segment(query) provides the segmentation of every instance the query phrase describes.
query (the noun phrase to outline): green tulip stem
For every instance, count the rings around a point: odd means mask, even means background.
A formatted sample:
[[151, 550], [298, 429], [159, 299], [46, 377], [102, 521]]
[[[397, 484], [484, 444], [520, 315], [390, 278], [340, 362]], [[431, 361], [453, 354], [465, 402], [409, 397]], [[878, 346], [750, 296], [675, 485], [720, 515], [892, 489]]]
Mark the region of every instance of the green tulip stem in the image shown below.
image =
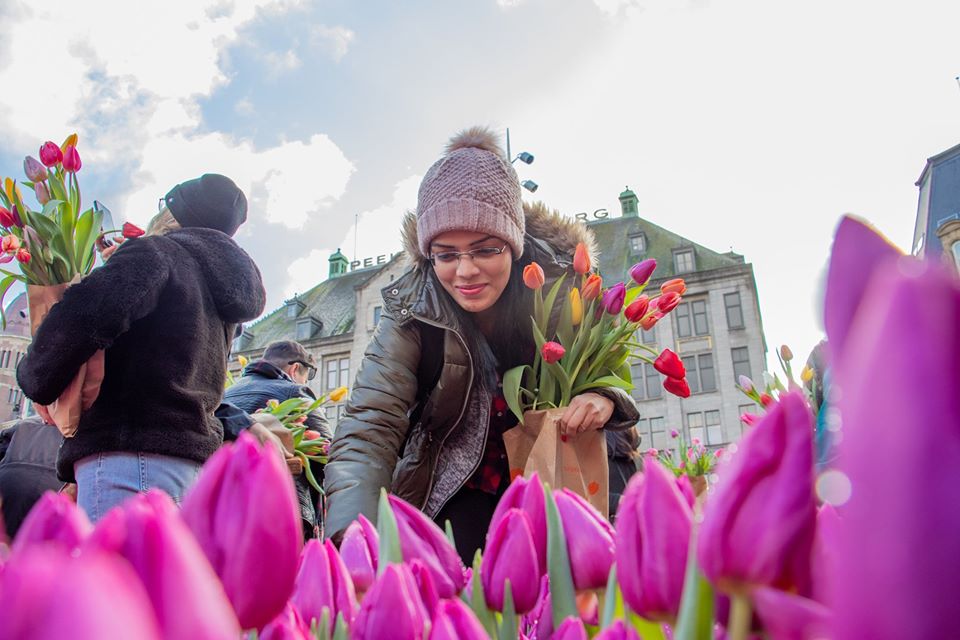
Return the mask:
[[747, 640], [750, 631], [752, 616], [752, 612], [751, 603], [748, 596], [738, 594], [731, 596], [731, 601], [730, 622], [728, 628], [730, 640]]

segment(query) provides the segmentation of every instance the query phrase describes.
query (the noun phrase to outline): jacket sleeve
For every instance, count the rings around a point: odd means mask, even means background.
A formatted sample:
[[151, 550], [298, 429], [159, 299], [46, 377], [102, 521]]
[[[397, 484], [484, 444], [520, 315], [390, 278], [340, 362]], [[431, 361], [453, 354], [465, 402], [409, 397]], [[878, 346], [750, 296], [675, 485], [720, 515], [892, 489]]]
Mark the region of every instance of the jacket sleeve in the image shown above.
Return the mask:
[[169, 263], [158, 238], [148, 237], [127, 242], [119, 248], [107, 263], [67, 290], [60, 302], [54, 305], [40, 326], [26, 355], [17, 368], [17, 380], [25, 395], [41, 405], [49, 405], [58, 398], [82, 366], [97, 350], [107, 348], [136, 321], [154, 311], [169, 274]]
[[603, 428], [614, 431], [619, 431], [627, 429], [636, 425], [640, 417], [639, 411], [636, 402], [630, 394], [623, 390], [615, 387], [605, 387], [591, 390], [594, 392], [610, 400], [614, 403], [614, 413]]
[[345, 415], [341, 420], [330, 448], [324, 487], [327, 499], [326, 535], [335, 539], [361, 513], [375, 523], [380, 489], [390, 488], [400, 449], [409, 428], [409, 413], [417, 394], [417, 371], [421, 348], [419, 327], [412, 322], [402, 326], [385, 313], [366, 352], [352, 390]]
[[240, 433], [250, 427], [253, 423], [252, 418], [244, 411], [229, 402], [222, 402], [215, 411], [214, 416], [222, 423], [224, 435], [224, 440], [229, 441], [235, 440], [239, 437]]

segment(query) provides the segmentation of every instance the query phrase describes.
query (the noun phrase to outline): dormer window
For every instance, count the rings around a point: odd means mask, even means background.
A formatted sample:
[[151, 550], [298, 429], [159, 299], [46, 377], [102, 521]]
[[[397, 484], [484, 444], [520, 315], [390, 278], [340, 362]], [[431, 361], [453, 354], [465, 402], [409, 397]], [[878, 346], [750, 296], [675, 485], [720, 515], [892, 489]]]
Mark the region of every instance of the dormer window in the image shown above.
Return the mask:
[[647, 248], [645, 234], [641, 233], [629, 236], [630, 250], [632, 254], [641, 254], [646, 252]]
[[322, 328], [322, 322], [318, 319], [312, 316], [308, 316], [298, 320], [296, 324], [296, 334], [298, 342], [309, 340], [319, 335]]
[[245, 329], [242, 334], [234, 339], [233, 344], [232, 351], [237, 352], [243, 351], [250, 347], [253, 341], [254, 337], [253, 333]]
[[674, 252], [674, 270], [676, 274], [688, 273], [695, 271], [694, 250], [691, 248]]
[[288, 319], [295, 319], [306, 309], [306, 305], [296, 296], [286, 302], [286, 313]]

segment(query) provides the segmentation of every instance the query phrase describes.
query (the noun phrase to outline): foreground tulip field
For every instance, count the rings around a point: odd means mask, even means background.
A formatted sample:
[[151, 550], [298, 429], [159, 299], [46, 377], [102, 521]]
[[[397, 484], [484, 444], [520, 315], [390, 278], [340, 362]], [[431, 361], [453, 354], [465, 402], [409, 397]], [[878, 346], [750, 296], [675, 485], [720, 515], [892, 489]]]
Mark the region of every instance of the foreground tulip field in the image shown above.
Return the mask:
[[279, 458], [246, 435], [214, 454], [180, 508], [162, 493], [141, 494], [93, 525], [67, 498], [49, 493], [37, 505], [0, 561], [0, 638], [210, 638], [501, 639], [778, 639], [956, 638], [956, 604], [960, 599], [960, 518], [955, 499], [960, 471], [960, 288], [956, 275], [942, 266], [906, 257], [865, 224], [847, 217], [838, 229], [830, 268], [825, 319], [832, 357], [834, 429], [840, 449], [839, 466], [816, 475], [813, 457], [814, 418], [801, 389], [785, 389], [721, 460], [710, 488], [697, 496], [686, 475], [678, 478], [651, 456], [627, 488], [613, 526], [576, 494], [544, 486], [536, 476], [516, 479], [503, 497], [487, 533], [486, 551], [465, 568], [447, 533], [407, 503], [383, 493], [375, 524], [361, 516], [346, 530], [338, 549], [331, 541], [300, 543], [297, 503], [288, 474]]

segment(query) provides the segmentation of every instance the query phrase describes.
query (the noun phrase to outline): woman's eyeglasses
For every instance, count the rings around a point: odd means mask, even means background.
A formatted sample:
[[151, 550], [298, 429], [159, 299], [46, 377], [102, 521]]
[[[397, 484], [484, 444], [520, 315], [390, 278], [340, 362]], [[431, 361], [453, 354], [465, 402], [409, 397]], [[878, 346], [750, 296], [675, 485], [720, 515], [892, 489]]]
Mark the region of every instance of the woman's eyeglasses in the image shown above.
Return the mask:
[[461, 258], [466, 256], [475, 262], [482, 262], [490, 260], [500, 255], [504, 252], [508, 245], [506, 244], [501, 247], [482, 247], [463, 252], [458, 252], [454, 251], [434, 253], [430, 254], [430, 261], [435, 267], [448, 266], [459, 264]]

